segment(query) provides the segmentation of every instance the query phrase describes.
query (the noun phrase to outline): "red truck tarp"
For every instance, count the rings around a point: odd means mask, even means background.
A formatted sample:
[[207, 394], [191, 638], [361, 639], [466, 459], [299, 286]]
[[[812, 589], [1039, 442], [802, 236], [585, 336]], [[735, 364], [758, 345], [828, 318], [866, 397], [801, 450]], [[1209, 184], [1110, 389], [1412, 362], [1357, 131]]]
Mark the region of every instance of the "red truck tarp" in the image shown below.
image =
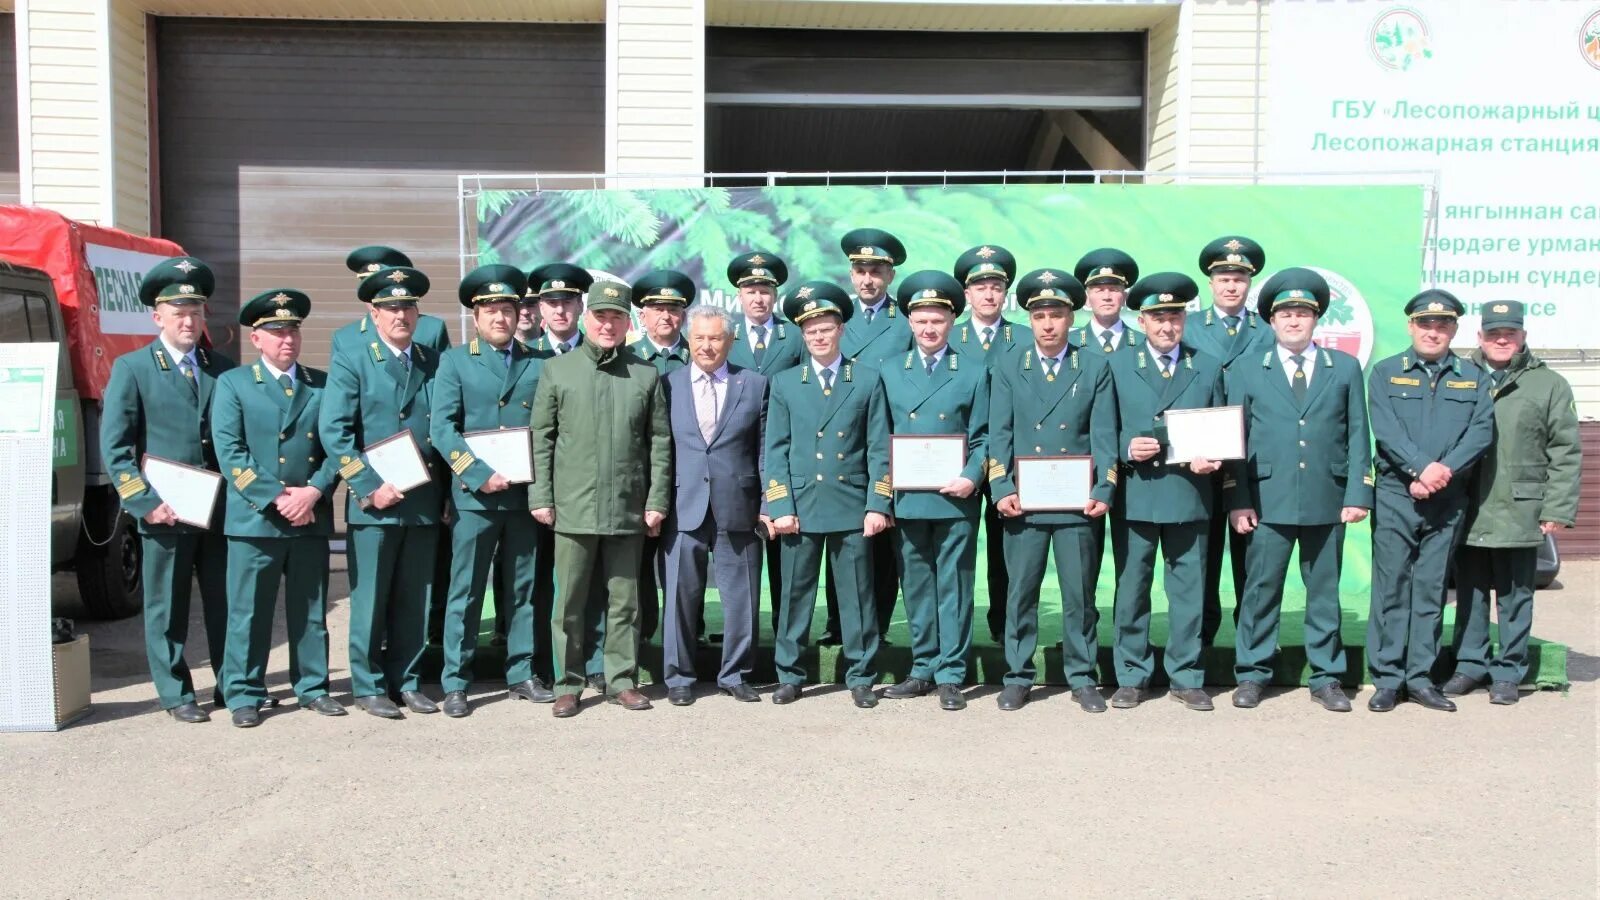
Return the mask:
[[168, 240], [142, 237], [113, 229], [75, 222], [49, 210], [32, 207], [0, 205], [0, 259], [46, 271], [51, 277], [63, 313], [76, 385], [81, 397], [100, 399], [117, 356], [148, 344], [158, 334], [149, 310], [138, 300], [138, 284], [147, 271], [164, 258], [185, 255], [180, 246]]

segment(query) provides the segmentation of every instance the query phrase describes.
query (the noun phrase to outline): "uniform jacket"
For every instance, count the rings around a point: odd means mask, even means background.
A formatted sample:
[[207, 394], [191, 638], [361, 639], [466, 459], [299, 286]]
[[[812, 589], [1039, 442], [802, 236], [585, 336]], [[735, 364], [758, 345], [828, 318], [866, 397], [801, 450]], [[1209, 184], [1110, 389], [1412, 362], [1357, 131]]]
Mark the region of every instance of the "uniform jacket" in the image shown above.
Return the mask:
[[[158, 338], [146, 347], [124, 354], [113, 363], [111, 375], [103, 396], [100, 435], [106, 466], [124, 508], [137, 519], [140, 533], [194, 533], [201, 530], [185, 523], [156, 526], [142, 520], [163, 502], [143, 477], [142, 461], [145, 454], [214, 471], [218, 469], [211, 433], [211, 399], [219, 376], [237, 365], [232, 359], [197, 346], [194, 352], [198, 363], [193, 390]], [[225, 498], [218, 497], [210, 528], [220, 528]]]
[[1166, 412], [1173, 409], [1202, 409], [1226, 405], [1219, 361], [1184, 343], [1178, 349], [1179, 357], [1171, 378], [1164, 378], [1143, 341], [1138, 352], [1113, 352], [1109, 361], [1116, 390], [1119, 424], [1118, 448], [1122, 463], [1121, 489], [1126, 518], [1135, 521], [1170, 524], [1206, 521], [1211, 517], [1215, 479], [1210, 475], [1196, 475], [1185, 463], [1165, 463], [1166, 447], [1151, 459], [1137, 463], [1127, 455], [1133, 437], [1160, 437]]
[[[1041, 455], [1092, 456], [1093, 470], [1091, 498], [1108, 504], [1114, 502], [1119, 476], [1118, 469], [1116, 396], [1109, 366], [1103, 355], [1070, 346], [1052, 382], [1037, 357], [1036, 346], [1009, 353], [991, 368], [990, 449], [989, 475], [992, 496], [997, 502], [1016, 492], [1015, 457]], [[1027, 512], [1027, 524], [1082, 524], [1089, 520], [1080, 512]]]
[[802, 533], [860, 531], [866, 512], [891, 513], [892, 493], [889, 480], [889, 425], [887, 401], [878, 371], [844, 360], [840, 366], [830, 393], [826, 395], [809, 357], [803, 364], [777, 374], [771, 380], [765, 455], [766, 500], [771, 518], [797, 514]]
[[662, 377], [673, 371], [689, 364], [689, 351], [686, 341], [680, 337], [675, 346], [667, 351], [660, 351], [646, 338], [642, 337], [628, 345], [629, 349], [639, 358], [652, 365]]
[[1225, 371], [1242, 358], [1253, 359], [1252, 351], [1273, 349], [1278, 341], [1269, 323], [1253, 310], [1247, 308], [1241, 309], [1241, 320], [1233, 335], [1229, 335], [1223, 315], [1213, 306], [1200, 312], [1190, 313], [1186, 318], [1184, 341], [1219, 361]]
[[845, 358], [873, 368], [882, 368], [886, 361], [892, 358], [898, 362], [900, 355], [909, 350], [913, 342], [910, 326], [892, 299], [887, 299], [870, 324], [862, 311], [859, 299], [851, 296], [857, 310], [845, 326], [840, 349]]
[[[345, 353], [367, 351], [372, 340], [377, 340], [376, 326], [369, 311], [356, 321], [345, 324], [334, 332], [331, 344], [331, 355], [335, 357]], [[413, 342], [435, 351], [434, 356], [442, 355], [452, 344], [446, 322], [442, 318], [420, 313], [413, 336]]]
[[1467, 497], [1471, 488], [1471, 469], [1493, 440], [1494, 412], [1487, 371], [1453, 353], [1448, 354], [1436, 385], [1431, 385], [1419, 358], [1411, 351], [1376, 362], [1371, 369], [1369, 395], [1378, 489], [1403, 494], [1430, 462], [1438, 461], [1452, 470], [1453, 476], [1446, 488], [1430, 499], [1441, 500]]
[[767, 348], [760, 362], [756, 362], [755, 353], [751, 346], [746, 322], [743, 317], [739, 317], [733, 333], [733, 342], [728, 360], [729, 364], [767, 377], [799, 364], [807, 356], [799, 327], [774, 316], [768, 323]]
[[[1576, 520], [1582, 464], [1580, 434], [1572, 390], [1566, 380], [1525, 349], [1515, 355], [1507, 368], [1508, 375], [1498, 390], [1492, 390], [1495, 427], [1495, 440], [1477, 467], [1472, 486], [1475, 502], [1469, 504], [1466, 544], [1483, 547], [1538, 547], [1544, 542], [1539, 523], [1552, 522], [1570, 527]], [[1473, 360], [1488, 370], [1479, 352]]]
[[758, 373], [731, 365], [715, 429], [708, 445], [700, 430], [693, 379], [700, 371], [693, 365], [674, 370], [665, 380], [674, 451], [674, 489], [671, 527], [679, 531], [692, 531], [702, 526], [709, 510], [718, 528], [729, 532], [756, 528], [764, 504], [759, 475], [763, 471], [768, 380]]
[[445, 353], [433, 386], [432, 442], [453, 476], [452, 498], [457, 508], [478, 511], [501, 510], [524, 511], [528, 509], [528, 485], [514, 484], [502, 491], [486, 494], [480, 490], [495, 471], [471, 452], [464, 435], [471, 432], [529, 427], [534, 400], [544, 364], [529, 346], [514, 339], [509, 344], [511, 355], [509, 366], [491, 344], [479, 337]]
[[1343, 507], [1373, 508], [1372, 462], [1365, 392], [1359, 362], [1344, 352], [1312, 347], [1316, 359], [1305, 402], [1296, 401], [1274, 343], [1251, 359], [1237, 361], [1226, 376], [1228, 405], [1242, 405], [1246, 436], [1246, 459], [1225, 464], [1224, 491], [1230, 510], [1254, 509], [1263, 523], [1300, 526], [1339, 524]]
[[[920, 349], [908, 350], [902, 365], [886, 367], [881, 373], [888, 403], [891, 435], [964, 435], [967, 444], [966, 463], [960, 474], [980, 487], [987, 476], [989, 410], [989, 379], [980, 344], [973, 355], [964, 355], [950, 345], [930, 376], [924, 366]], [[976, 519], [981, 514], [982, 495], [978, 490], [965, 498], [955, 498], [930, 490], [894, 491], [894, 511], [896, 518], [933, 520]]]
[[982, 345], [982, 329], [970, 316], [957, 323], [950, 334], [949, 342], [969, 359], [981, 359], [985, 365], [991, 365], [1003, 355], [1018, 347], [1028, 347], [1034, 345], [1030, 326], [1010, 321], [1002, 313], [1002, 320], [997, 327], [994, 339], [986, 351]]
[[[338, 462], [327, 455], [317, 435], [321, 403], [327, 383], [327, 373], [304, 365], [297, 365], [294, 386], [286, 392], [259, 361], [229, 371], [219, 378], [213, 397], [212, 421], [217, 458], [224, 476], [231, 486], [227, 491], [225, 533], [231, 537], [275, 538], [330, 535], [333, 530], [332, 493], [338, 482]], [[292, 527], [271, 504], [286, 487], [314, 486], [321, 492], [312, 523]]]
[[[340, 475], [347, 485], [346, 522], [353, 525], [438, 525], [445, 486], [444, 473], [429, 438], [432, 387], [439, 361], [438, 354], [418, 344], [412, 346], [410, 370], [376, 338], [363, 353], [348, 352], [334, 356], [328, 375], [328, 387], [322, 399], [319, 425], [327, 454], [338, 461]], [[366, 502], [385, 482], [369, 464], [363, 448], [400, 433], [409, 431], [434, 480], [407, 490], [402, 501], [381, 511]]]
[[671, 494], [671, 435], [664, 391], [656, 369], [626, 348], [606, 349], [586, 340], [576, 349], [543, 362], [531, 418], [535, 481], [528, 489], [529, 509], [555, 508], [555, 531], [572, 534], [619, 535], [646, 533], [642, 515], [648, 510], [669, 513]]

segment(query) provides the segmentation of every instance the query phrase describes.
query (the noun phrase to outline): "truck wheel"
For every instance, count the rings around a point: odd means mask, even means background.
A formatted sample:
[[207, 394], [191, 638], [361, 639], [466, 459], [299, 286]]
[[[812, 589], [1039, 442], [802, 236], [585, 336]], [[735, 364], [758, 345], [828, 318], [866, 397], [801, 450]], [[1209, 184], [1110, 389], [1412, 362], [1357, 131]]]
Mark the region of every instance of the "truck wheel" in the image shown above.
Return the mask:
[[129, 516], [117, 510], [109, 526], [114, 530], [103, 546], [90, 542], [88, 534], [80, 533], [76, 569], [80, 595], [88, 617], [92, 619], [120, 619], [138, 614], [143, 607], [142, 568], [142, 548], [135, 524]]

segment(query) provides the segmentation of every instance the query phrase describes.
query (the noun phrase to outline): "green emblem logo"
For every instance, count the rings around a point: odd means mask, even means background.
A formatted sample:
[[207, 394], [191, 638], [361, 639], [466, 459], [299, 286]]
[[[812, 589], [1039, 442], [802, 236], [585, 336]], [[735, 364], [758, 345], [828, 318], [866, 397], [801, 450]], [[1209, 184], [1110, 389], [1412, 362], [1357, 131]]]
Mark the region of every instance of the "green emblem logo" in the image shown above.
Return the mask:
[[1422, 60], [1433, 58], [1428, 23], [1418, 11], [1409, 7], [1394, 7], [1383, 12], [1374, 20], [1369, 31], [1369, 49], [1377, 63], [1386, 70], [1405, 71]]

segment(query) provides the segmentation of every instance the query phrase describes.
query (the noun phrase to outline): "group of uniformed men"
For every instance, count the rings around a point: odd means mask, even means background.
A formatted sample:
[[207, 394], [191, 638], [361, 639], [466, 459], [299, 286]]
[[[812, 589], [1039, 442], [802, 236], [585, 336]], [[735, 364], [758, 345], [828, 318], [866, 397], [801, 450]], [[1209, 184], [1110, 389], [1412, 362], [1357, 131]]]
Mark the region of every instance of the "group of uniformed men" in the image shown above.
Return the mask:
[[[637, 686], [637, 647], [657, 628], [657, 585], [666, 596], [663, 635], [668, 701], [693, 704], [705, 585], [718, 586], [725, 620], [717, 688], [749, 703], [763, 562], [772, 596], [778, 705], [799, 699], [823, 559], [830, 613], [824, 639], [839, 642], [852, 703], [876, 706], [877, 651], [900, 595], [910, 627], [912, 670], [882, 697], [937, 696], [942, 709], [964, 708], [980, 521], [988, 544], [989, 630], [1005, 648], [1001, 710], [1021, 709], [1035, 680], [1040, 587], [1053, 552], [1061, 597], [1063, 669], [1074, 701], [1091, 713], [1107, 709], [1098, 684], [1115, 680], [1112, 707], [1137, 707], [1154, 678], [1150, 592], [1160, 553], [1169, 618], [1163, 662], [1173, 700], [1206, 711], [1203, 659], [1221, 624], [1218, 583], [1228, 543], [1236, 595], [1235, 707], [1255, 707], [1274, 672], [1281, 604], [1291, 556], [1298, 549], [1312, 700], [1347, 712], [1339, 582], [1345, 527], [1373, 515], [1372, 596], [1366, 650], [1376, 712], [1404, 698], [1440, 711], [1488, 681], [1493, 703], [1513, 703], [1526, 670], [1536, 552], [1545, 534], [1574, 522], [1580, 463], [1571, 389], [1527, 350], [1520, 302], [1484, 303], [1478, 350], [1466, 358], [1450, 350], [1464, 305], [1445, 290], [1424, 290], [1404, 304], [1413, 346], [1363, 373], [1354, 357], [1312, 343], [1330, 288], [1313, 269], [1281, 269], [1247, 302], [1266, 255], [1254, 240], [1231, 234], [1207, 244], [1198, 257], [1213, 303], [1189, 313], [1201, 286], [1178, 271], [1141, 276], [1132, 256], [1111, 247], [1018, 277], [1014, 256], [995, 244], [968, 249], [950, 271], [920, 270], [893, 287], [906, 250], [890, 232], [862, 227], [842, 238], [853, 294], [826, 279], [793, 286], [778, 255], [751, 249], [727, 267], [739, 311], [696, 305], [692, 280], [661, 269], [628, 286], [558, 262], [531, 271], [484, 265], [459, 282], [477, 334], [453, 349], [442, 320], [418, 313], [431, 282], [397, 249], [364, 246], [347, 258], [371, 313], [337, 331], [327, 373], [298, 363], [310, 297], [287, 287], [257, 294], [238, 315], [259, 358], [240, 366], [203, 346], [204, 307], [215, 278], [197, 258], [167, 259], [142, 281], [161, 336], [117, 361], [105, 399], [103, 446], [125, 508], [138, 518], [144, 549], [146, 647], [161, 706], [180, 722], [205, 722], [184, 657], [191, 579], [198, 575], [218, 704], [243, 728], [259, 723], [275, 598], [284, 589], [293, 687], [301, 705], [327, 716], [346, 714], [329, 692], [326, 598], [334, 487], [347, 484], [351, 686], [356, 706], [381, 718], [436, 712], [465, 717], [482, 605], [491, 582], [509, 694], [574, 716], [586, 686], [631, 710], [651, 706]], [[1239, 405], [1248, 447], [1243, 460], [1167, 460], [1166, 412]], [[1095, 480], [1083, 510], [1025, 511], [1015, 476], [1019, 458], [1089, 456]], [[899, 490], [891, 478], [890, 435], [963, 435], [968, 453], [961, 473], [938, 490]], [[219, 472], [226, 483], [211, 523], [182, 523], [142, 476], [145, 455]], [[468, 435], [527, 427], [534, 479], [516, 483], [474, 455]], [[375, 471], [366, 449], [409, 433], [433, 478], [402, 491]], [[1112, 671], [1097, 674], [1097, 585], [1108, 519], [1115, 575]], [[1435, 684], [1447, 577], [1456, 565], [1455, 673]], [[442, 616], [442, 703], [424, 694], [419, 674], [432, 620]], [[1498, 652], [1488, 636], [1490, 594], [1498, 601]], [[1003, 316], [1011, 292], [1026, 321]], [[626, 343], [635, 309], [643, 334]]]

